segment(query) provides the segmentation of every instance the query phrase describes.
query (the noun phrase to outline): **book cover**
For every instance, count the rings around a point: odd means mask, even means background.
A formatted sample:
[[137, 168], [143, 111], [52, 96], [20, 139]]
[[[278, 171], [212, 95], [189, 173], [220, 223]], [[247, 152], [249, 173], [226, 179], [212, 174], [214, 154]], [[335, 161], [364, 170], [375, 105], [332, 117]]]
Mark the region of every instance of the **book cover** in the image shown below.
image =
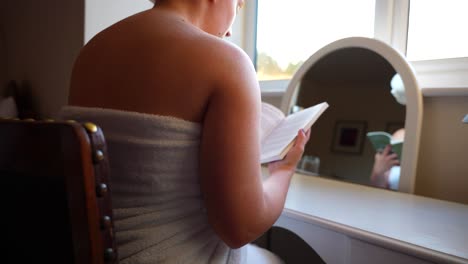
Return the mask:
[[300, 129], [308, 130], [328, 107], [328, 103], [324, 102], [286, 116], [277, 108], [267, 103], [262, 103], [261, 140], [261, 164], [283, 159], [294, 143], [297, 134]]
[[391, 145], [392, 149], [392, 153], [393, 152], [397, 154], [400, 161], [401, 161], [402, 153], [403, 141], [401, 140], [394, 140], [392, 139], [392, 135], [386, 132], [382, 131], [375, 131], [373, 132], [369, 132], [368, 131], [367, 136], [376, 151], [379, 152], [383, 151], [386, 145]]

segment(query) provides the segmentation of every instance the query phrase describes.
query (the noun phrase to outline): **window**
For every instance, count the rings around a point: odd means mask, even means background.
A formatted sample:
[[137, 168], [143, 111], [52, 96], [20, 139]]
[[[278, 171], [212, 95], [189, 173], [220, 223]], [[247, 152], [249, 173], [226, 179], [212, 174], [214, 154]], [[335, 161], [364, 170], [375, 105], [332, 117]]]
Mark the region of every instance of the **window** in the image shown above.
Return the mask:
[[317, 1], [291, 0], [286, 2], [282, 0], [258, 0], [256, 66], [259, 80], [290, 79], [294, 73], [308, 57], [325, 45], [338, 39], [353, 36], [374, 37], [374, 29], [375, 0], [337, 0]]
[[468, 35], [464, 33], [468, 25], [468, 17], [463, 14], [468, 8], [468, 0], [375, 0], [306, 0], [291, 0], [286, 2], [277, 0], [247, 0], [239, 24], [243, 37], [237, 44], [246, 51], [255, 63], [263, 92], [283, 92], [295, 70], [311, 55], [321, 47], [337, 39], [353, 35], [372, 37], [383, 41], [405, 54], [417, 73], [419, 83], [422, 88], [468, 88]]
[[421, 60], [441, 59], [463, 57], [468, 57], [468, 35], [467, 31], [468, 23], [468, 17], [466, 13], [468, 10], [468, 1], [464, 0], [411, 0], [410, 7], [407, 54], [407, 58], [414, 61]]

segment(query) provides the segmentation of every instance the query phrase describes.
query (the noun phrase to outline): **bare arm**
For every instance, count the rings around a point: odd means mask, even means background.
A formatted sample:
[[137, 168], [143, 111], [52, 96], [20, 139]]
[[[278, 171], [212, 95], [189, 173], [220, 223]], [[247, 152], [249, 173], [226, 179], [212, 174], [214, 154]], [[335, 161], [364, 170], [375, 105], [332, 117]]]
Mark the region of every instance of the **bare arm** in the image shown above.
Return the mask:
[[222, 61], [217, 70], [220, 77], [219, 81], [210, 98], [208, 108], [205, 116], [201, 146], [200, 170], [201, 176], [201, 184], [210, 223], [218, 234], [230, 247], [237, 248], [255, 239], [267, 230], [276, 220], [282, 211], [290, 180], [296, 165], [302, 154], [304, 145], [307, 141], [307, 136], [301, 132], [295, 146], [291, 150], [284, 161], [270, 165], [271, 176], [263, 183], [260, 167], [260, 141], [259, 137], [260, 117], [260, 92], [254, 69], [248, 57], [240, 51], [232, 50], [227, 56], [229, 60]]

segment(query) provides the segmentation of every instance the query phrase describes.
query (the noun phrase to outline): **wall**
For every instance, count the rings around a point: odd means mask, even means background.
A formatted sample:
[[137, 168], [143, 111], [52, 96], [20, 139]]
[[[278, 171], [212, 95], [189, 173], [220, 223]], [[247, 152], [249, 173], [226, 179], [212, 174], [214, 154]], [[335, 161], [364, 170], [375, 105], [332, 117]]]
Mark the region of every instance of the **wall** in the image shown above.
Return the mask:
[[[7, 71], [7, 51], [5, 45], [5, 36], [3, 28], [4, 28], [3, 23], [4, 22], [0, 20], [0, 98], [2, 98], [3, 97], [5, 88], [8, 82]], [[3, 3], [0, 3], [0, 10], [4, 10], [3, 6]], [[0, 17], [4, 17], [2, 13], [0, 13]]]
[[[98, 1], [94, 0], [86, 0], [85, 11], [85, 42], [87, 42], [99, 32], [111, 25], [131, 15], [153, 7], [153, 4], [148, 0], [102, 0]], [[244, 20], [245, 12], [241, 11], [238, 15], [231, 29], [232, 36], [227, 40], [241, 47], [244, 40], [241, 33], [244, 27]]]
[[468, 112], [468, 96], [461, 96], [457, 97], [424, 97], [424, 113], [422, 129], [422, 134], [418, 165], [416, 181], [416, 194], [446, 200], [460, 202], [468, 205], [468, 124], [462, 124], [461, 120]]
[[85, 3], [85, 32], [84, 30], [85, 38], [84, 37], [86, 43], [99, 32], [113, 24], [129, 16], [150, 8], [154, 5], [148, 0], [98, 0], [100, 1], [92, 0], [83, 0]]
[[[0, 65], [0, 82], [11, 79], [30, 86], [39, 115], [43, 117], [53, 116], [67, 102], [69, 87], [69, 81], [74, 61], [84, 43], [101, 30], [113, 23], [125, 17], [137, 12], [151, 7], [151, 3], [146, 0], [109, 0], [105, 1], [81, 0], [71, 0], [67, 1], [51, 0], [38, 1], [30, 0], [19, 1], [11, 0], [3, 0], [2, 5], [2, 23], [4, 27], [4, 39], [0, 38], [0, 51], [7, 50], [6, 59], [2, 59]], [[6, 60], [7, 65], [3, 65]]]
[[4, 23], [5, 11], [5, 1], [0, 1], [0, 97], [1, 99], [4, 95], [5, 89], [8, 82], [8, 77], [7, 58], [7, 54], [4, 27], [5, 29]]
[[41, 1], [31, 0], [16, 1], [12, 0], [4, 0], [2, 21], [4, 26], [5, 48], [7, 50], [8, 74], [7, 78], [30, 86], [39, 114], [43, 116], [49, 116], [56, 112], [66, 102], [68, 94], [69, 78], [72, 64], [83, 42], [83, 2], [78, 0], [61, 1], [57, 0], [45, 0]]

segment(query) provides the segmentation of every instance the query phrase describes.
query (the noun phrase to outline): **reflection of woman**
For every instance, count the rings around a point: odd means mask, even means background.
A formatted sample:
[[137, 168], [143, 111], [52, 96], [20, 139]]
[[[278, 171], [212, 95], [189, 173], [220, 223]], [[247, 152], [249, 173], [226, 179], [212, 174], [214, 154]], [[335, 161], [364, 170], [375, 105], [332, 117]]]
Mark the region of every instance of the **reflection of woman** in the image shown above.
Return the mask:
[[[398, 188], [400, 173], [400, 161], [396, 153], [393, 153], [390, 145], [387, 145], [383, 151], [375, 154], [374, 160], [374, 164], [371, 175], [371, 183], [375, 186], [388, 189], [397, 190]], [[392, 136], [393, 140], [404, 140], [404, 129], [402, 128], [395, 132]]]
[[299, 131], [297, 141], [284, 160], [269, 164], [270, 176], [263, 182], [260, 164], [260, 92], [254, 68], [248, 56], [240, 49], [221, 38], [228, 35], [237, 10], [244, 4], [243, 0], [204, 1], [200, 0], [157, 0], [153, 8], [121, 21], [95, 36], [81, 51], [74, 66], [71, 84], [69, 105], [60, 114], [67, 119], [93, 121], [102, 127], [107, 139], [109, 151], [116, 236], [121, 263], [241, 263], [247, 258], [248, 263], [275, 263], [277, 259], [271, 252], [247, 245], [269, 229], [282, 212], [290, 180], [310, 134]]
[[[371, 174], [371, 183], [375, 186], [394, 190], [398, 190], [400, 175], [400, 161], [398, 158], [397, 154], [393, 153], [389, 144], [382, 152], [377, 152], [375, 155], [373, 168]], [[405, 106], [406, 101], [404, 84], [399, 74], [395, 74], [391, 80], [390, 84], [391, 88], [391, 93], [397, 102]], [[405, 132], [404, 128], [400, 128], [392, 134], [392, 141], [403, 141]]]

